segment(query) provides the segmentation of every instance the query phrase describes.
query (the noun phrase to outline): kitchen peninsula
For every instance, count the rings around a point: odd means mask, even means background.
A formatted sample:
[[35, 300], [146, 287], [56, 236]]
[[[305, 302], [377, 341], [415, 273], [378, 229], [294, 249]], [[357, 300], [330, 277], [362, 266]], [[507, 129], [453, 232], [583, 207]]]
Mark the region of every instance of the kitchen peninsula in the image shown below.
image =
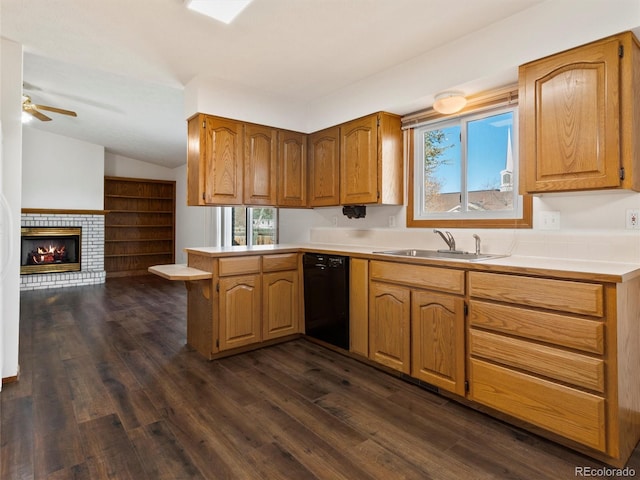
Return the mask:
[[188, 291], [188, 344], [209, 360], [294, 338], [304, 333], [302, 258], [304, 251], [349, 255], [351, 263], [350, 294], [351, 356], [414, 381], [420, 380], [438, 388], [439, 392], [564, 444], [612, 465], [623, 466], [640, 438], [640, 348], [640, 265], [513, 256], [475, 262], [400, 257], [382, 254], [369, 247], [310, 244], [212, 248], [189, 248], [187, 267], [165, 266], [150, 267], [150, 271], [169, 279], [184, 280]]

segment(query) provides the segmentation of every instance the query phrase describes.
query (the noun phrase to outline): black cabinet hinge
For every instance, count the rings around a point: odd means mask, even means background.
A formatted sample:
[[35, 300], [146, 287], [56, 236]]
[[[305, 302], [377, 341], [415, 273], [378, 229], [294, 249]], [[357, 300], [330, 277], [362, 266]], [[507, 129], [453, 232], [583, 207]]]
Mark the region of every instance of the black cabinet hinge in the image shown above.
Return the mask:
[[619, 172], [619, 176], [620, 180], [624, 180], [625, 178], [625, 170], [624, 168], [620, 168]]
[[216, 292], [219, 292], [220, 290], [219, 282], [217, 283], [216, 284]]
[[203, 192], [202, 197], [203, 200], [206, 200], [206, 192]]
[[618, 50], [618, 54], [621, 59], [624, 55], [624, 46], [622, 45], [620, 45]]
[[463, 308], [465, 318], [467, 315], [468, 317], [468, 306], [465, 302], [464, 306], [464, 310]]
[[465, 392], [469, 392], [470, 388], [468, 379], [464, 381], [464, 386]]
[[206, 121], [203, 121], [202, 126], [204, 128], [206, 128]]
[[216, 339], [216, 348], [219, 348], [219, 339]]

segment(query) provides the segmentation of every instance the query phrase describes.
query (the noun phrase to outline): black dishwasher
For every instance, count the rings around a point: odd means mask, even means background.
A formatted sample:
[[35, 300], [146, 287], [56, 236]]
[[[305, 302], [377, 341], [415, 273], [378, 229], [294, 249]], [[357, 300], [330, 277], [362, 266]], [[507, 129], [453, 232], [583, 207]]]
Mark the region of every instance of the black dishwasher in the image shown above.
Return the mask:
[[312, 337], [344, 349], [349, 349], [349, 258], [343, 256], [307, 253], [303, 257], [305, 315], [305, 334]]

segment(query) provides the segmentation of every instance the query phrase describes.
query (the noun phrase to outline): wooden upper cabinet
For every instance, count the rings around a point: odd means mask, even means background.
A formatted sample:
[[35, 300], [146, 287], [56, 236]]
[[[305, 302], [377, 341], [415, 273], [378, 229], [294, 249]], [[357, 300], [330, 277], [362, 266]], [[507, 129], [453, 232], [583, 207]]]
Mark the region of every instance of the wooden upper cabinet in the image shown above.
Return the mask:
[[520, 88], [520, 141], [521, 187], [522, 193], [618, 188], [638, 189], [640, 185], [637, 156], [639, 139], [633, 133], [640, 120], [640, 102], [637, 79], [640, 72], [640, 58], [637, 40], [630, 31], [523, 65], [519, 68]]
[[241, 122], [206, 115], [198, 114], [190, 119], [188, 123], [188, 157], [187, 161], [188, 197], [188, 205], [235, 205], [242, 204], [243, 126]]
[[287, 207], [305, 207], [307, 203], [307, 136], [302, 133], [283, 130], [279, 131], [278, 148], [278, 178], [277, 201], [278, 206]]
[[244, 204], [251, 205], [276, 205], [276, 197], [278, 138], [278, 133], [276, 129], [260, 125], [246, 124], [244, 134]]
[[335, 206], [340, 204], [339, 187], [340, 165], [340, 127], [332, 127], [331, 128], [310, 134], [308, 138], [309, 170], [309, 179], [308, 183], [309, 195], [309, 206], [313, 207], [320, 206]]
[[400, 117], [381, 112], [341, 124], [340, 165], [340, 203], [344, 205], [363, 204], [403, 204], [403, 172], [402, 135]]
[[378, 157], [377, 126], [378, 120], [377, 116], [369, 116], [343, 124], [341, 128], [341, 167], [340, 198], [342, 204], [378, 203]]

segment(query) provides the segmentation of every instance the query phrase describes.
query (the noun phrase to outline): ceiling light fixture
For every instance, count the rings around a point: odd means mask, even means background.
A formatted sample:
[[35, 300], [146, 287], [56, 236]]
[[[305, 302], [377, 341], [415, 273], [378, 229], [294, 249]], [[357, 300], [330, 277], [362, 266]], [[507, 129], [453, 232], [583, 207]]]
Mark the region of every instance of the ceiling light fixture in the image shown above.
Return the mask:
[[456, 113], [463, 109], [467, 102], [467, 101], [463, 93], [459, 91], [448, 91], [436, 94], [433, 109], [439, 113], [444, 114], [449, 114]]
[[227, 24], [231, 23], [236, 16], [240, 13], [250, 4], [252, 0], [184, 0], [185, 4], [189, 9], [205, 15]]

